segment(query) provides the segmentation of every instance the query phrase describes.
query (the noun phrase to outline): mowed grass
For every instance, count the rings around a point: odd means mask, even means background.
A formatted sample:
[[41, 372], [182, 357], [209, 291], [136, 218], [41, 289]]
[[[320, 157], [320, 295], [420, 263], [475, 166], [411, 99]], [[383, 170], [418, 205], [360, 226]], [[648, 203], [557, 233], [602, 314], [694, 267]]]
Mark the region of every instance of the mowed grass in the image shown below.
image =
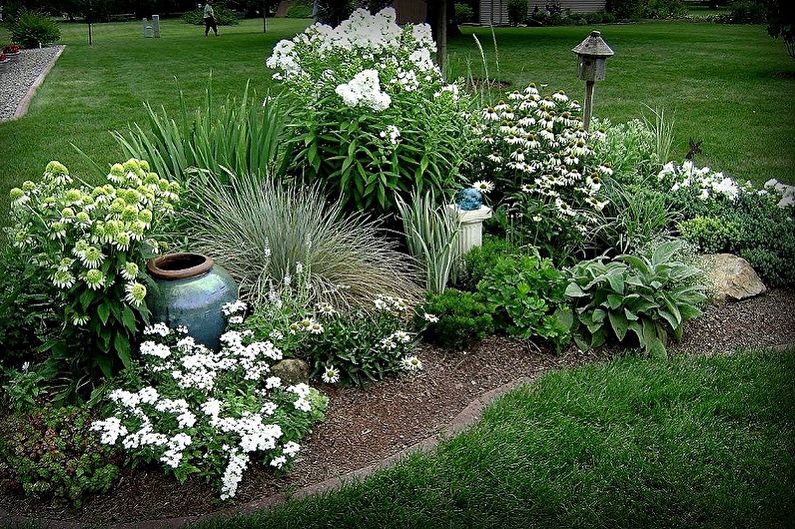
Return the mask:
[[337, 491], [293, 501], [253, 515], [199, 524], [206, 528], [293, 528], [297, 527], [424, 528], [703, 528], [790, 527], [795, 514], [795, 351], [783, 352], [745, 352], [727, 356], [678, 358], [670, 362], [631, 358], [549, 374], [532, 386], [521, 387], [495, 402], [475, 428], [442, 444], [434, 454], [413, 456], [367, 479]]
[[[117, 161], [122, 155], [108, 131], [125, 128], [128, 122], [144, 120], [143, 101], [176, 111], [178, 86], [184, 91], [189, 106], [199, 105], [211, 71], [218, 103], [228, 94], [241, 94], [248, 78], [260, 93], [274, 87], [264, 63], [276, 42], [305, 28], [309, 20], [269, 19], [269, 33], [262, 34], [262, 20], [245, 20], [237, 27], [221, 28], [221, 38], [204, 38], [202, 29], [174, 20], [162, 21], [162, 40], [143, 39], [140, 22], [94, 25], [94, 46], [88, 47], [86, 25], [62, 25], [66, 50], [36, 96], [27, 116], [18, 121], [0, 124], [0, 213], [8, 208], [7, 190], [39, 175], [48, 161], [58, 158], [77, 174], [88, 174], [89, 165], [69, 146], [72, 142], [101, 164]], [[703, 141], [704, 154], [698, 161], [744, 179], [762, 182], [772, 177], [795, 184], [795, 148], [792, 141], [795, 131], [795, 62], [787, 56], [782, 43], [768, 38], [763, 27], [670, 22], [599, 26], [617, 55], [608, 62], [607, 79], [597, 85], [596, 115], [623, 122], [649, 112], [644, 105], [663, 108], [676, 119], [675, 153], [683, 158], [690, 137]], [[576, 63], [570, 49], [586, 36], [590, 27], [557, 27], [549, 28], [496, 28], [499, 69], [489, 28], [464, 28], [464, 35], [450, 43], [450, 76], [483, 75], [480, 54], [471, 35], [476, 34], [485, 49], [490, 75], [510, 82], [518, 89], [530, 81], [538, 81], [580, 97], [585, 88], [576, 78]]]

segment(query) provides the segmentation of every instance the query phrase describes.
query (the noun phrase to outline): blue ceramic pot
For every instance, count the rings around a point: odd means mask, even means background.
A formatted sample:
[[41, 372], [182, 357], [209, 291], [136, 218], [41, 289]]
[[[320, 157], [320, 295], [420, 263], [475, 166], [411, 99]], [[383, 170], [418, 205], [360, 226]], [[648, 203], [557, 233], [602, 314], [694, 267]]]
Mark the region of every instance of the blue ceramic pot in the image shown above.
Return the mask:
[[215, 350], [219, 348], [219, 339], [225, 328], [226, 322], [222, 310], [222, 306], [237, 299], [237, 285], [228, 273], [211, 259], [203, 255], [188, 253], [176, 253], [161, 256], [151, 260], [147, 264], [148, 271], [157, 285], [146, 298], [147, 305], [151, 312], [152, 323], [161, 322], [172, 328], [185, 325], [189, 333], [197, 342]]

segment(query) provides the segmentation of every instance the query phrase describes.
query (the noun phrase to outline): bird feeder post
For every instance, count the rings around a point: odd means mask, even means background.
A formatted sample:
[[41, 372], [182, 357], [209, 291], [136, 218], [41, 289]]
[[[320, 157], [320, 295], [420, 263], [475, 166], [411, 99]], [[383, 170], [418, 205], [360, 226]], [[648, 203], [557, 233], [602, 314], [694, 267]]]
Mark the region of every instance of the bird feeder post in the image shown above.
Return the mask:
[[583, 112], [583, 123], [585, 130], [589, 129], [593, 108], [593, 98], [595, 86], [595, 81], [605, 80], [606, 62], [607, 58], [613, 56], [615, 52], [602, 40], [600, 31], [592, 31], [590, 35], [572, 50], [578, 57], [578, 68], [577, 72], [578, 78], [586, 82], [586, 91]]

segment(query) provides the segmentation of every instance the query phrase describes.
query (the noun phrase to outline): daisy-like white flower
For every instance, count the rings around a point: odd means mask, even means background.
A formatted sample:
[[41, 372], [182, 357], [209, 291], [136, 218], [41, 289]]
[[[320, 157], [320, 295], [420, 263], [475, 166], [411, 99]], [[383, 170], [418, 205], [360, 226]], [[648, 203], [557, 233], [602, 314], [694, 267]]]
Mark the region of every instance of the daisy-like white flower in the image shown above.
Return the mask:
[[319, 314], [326, 316], [333, 316], [337, 312], [330, 303], [326, 302], [321, 302], [316, 304], [316, 309]]
[[439, 321], [439, 317], [437, 316], [426, 312], [426, 313], [423, 314], [423, 318], [424, 320], [429, 322], [430, 323], [436, 323]]
[[66, 228], [64, 223], [60, 222], [53, 222], [50, 227], [50, 233], [49, 237], [53, 240], [63, 239], [66, 235]]
[[68, 289], [72, 287], [75, 282], [75, 278], [73, 274], [67, 270], [58, 269], [50, 278], [54, 286], [58, 288], [64, 289]]
[[92, 269], [97, 268], [101, 265], [105, 258], [104, 254], [97, 247], [91, 246], [82, 251], [78, 256], [85, 267]]
[[126, 251], [129, 249], [132, 238], [128, 232], [124, 231], [119, 231], [121, 232], [116, 233], [113, 239], [112, 243], [118, 250], [122, 251]]
[[493, 191], [495, 186], [492, 182], [483, 180], [481, 181], [477, 181], [472, 184], [472, 187], [477, 190], [484, 194], [488, 194], [489, 192]]
[[402, 368], [407, 371], [412, 372], [418, 371], [423, 369], [422, 361], [415, 355], [407, 356], [402, 359], [400, 363]]
[[237, 315], [238, 316], [233, 316], [229, 318], [229, 323], [232, 324], [242, 324], [244, 320], [243, 316]]
[[127, 262], [121, 272], [121, 275], [125, 280], [130, 281], [134, 280], [138, 276], [139, 270], [138, 264], [131, 262]]
[[328, 364], [325, 368], [321, 378], [324, 383], [331, 384], [337, 383], [340, 379], [340, 373], [338, 369]]
[[96, 269], [92, 269], [85, 272], [83, 278], [89, 289], [93, 290], [97, 290], [101, 288], [105, 285], [106, 279], [104, 275], [101, 270]]
[[489, 107], [483, 110], [483, 118], [488, 121], [497, 121], [501, 118], [499, 114], [493, 107]]
[[147, 293], [146, 287], [142, 284], [138, 282], [130, 282], [125, 287], [125, 300], [131, 305], [138, 307], [142, 304]]

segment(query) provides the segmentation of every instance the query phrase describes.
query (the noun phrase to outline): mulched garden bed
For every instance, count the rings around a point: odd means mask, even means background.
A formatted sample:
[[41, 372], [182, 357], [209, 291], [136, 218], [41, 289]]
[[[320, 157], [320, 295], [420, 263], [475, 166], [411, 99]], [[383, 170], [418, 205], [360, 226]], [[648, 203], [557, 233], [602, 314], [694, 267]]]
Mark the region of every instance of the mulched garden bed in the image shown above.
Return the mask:
[[22, 50], [17, 61], [9, 64], [9, 70], [0, 77], [0, 121], [14, 119], [17, 108], [30, 89], [41, 75], [49, 70], [53, 63], [52, 61], [64, 46], [53, 46], [48, 48]]
[[[492, 338], [465, 353], [454, 353], [423, 346], [419, 352], [426, 368], [419, 375], [377, 383], [367, 389], [322, 387], [330, 397], [328, 416], [305, 443], [302, 457], [287, 475], [276, 477], [269, 469], [253, 466], [245, 475], [235, 501], [237, 505], [278, 494], [289, 494], [299, 488], [326, 480], [378, 462], [439, 432], [469, 403], [484, 393], [521, 377], [533, 380], [549, 370], [605, 359], [620, 353], [606, 349], [582, 354], [571, 349], [558, 357], [550, 350], [504, 338]], [[182, 486], [156, 468], [132, 471], [125, 470], [119, 484], [108, 494], [88, 499], [80, 510], [53, 503], [44, 503], [8, 493], [0, 494], [0, 519], [11, 514], [97, 525], [169, 518], [208, 513], [230, 507], [217, 501], [217, 490], [200, 480], [190, 480]], [[737, 303], [709, 307], [704, 316], [686, 325], [684, 342], [670, 347], [673, 352], [691, 354], [726, 351], [741, 347], [771, 346], [795, 343], [795, 292], [771, 290], [767, 295]]]

